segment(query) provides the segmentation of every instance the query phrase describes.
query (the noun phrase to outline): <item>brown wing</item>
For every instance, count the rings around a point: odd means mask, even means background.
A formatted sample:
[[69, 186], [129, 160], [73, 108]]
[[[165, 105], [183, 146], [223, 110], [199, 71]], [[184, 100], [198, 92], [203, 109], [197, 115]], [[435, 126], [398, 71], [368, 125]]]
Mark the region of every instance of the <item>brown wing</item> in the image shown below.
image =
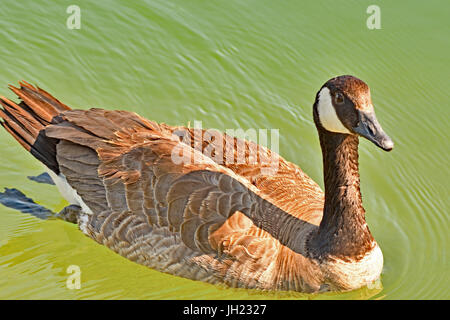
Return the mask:
[[[114, 150], [107, 152], [126, 152], [137, 145], [143, 143], [147, 140], [157, 141], [159, 139], [174, 141], [176, 136], [184, 143], [202, 152], [191, 158], [207, 155], [210, 155], [209, 159], [213, 161], [221, 168], [229, 169], [247, 182], [253, 185], [268, 199], [274, 204], [295, 217], [300, 218], [316, 225], [320, 223], [323, 205], [323, 194], [318, 185], [295, 165], [285, 160], [277, 154], [274, 158], [270, 150], [260, 146], [253, 142], [242, 140], [219, 133], [212, 142], [207, 136], [207, 132], [201, 130], [200, 143], [194, 137], [194, 130], [182, 127], [171, 127], [146, 120], [133, 113], [122, 111], [110, 111], [99, 109], [92, 109], [85, 111], [76, 110], [65, 112], [58, 125], [47, 127], [46, 132], [47, 136], [69, 141], [82, 145], [94, 150], [106, 146], [105, 141], [114, 141]], [[262, 159], [277, 159], [276, 170], [268, 174], [263, 169], [273, 165], [262, 162]], [[245, 154], [244, 163], [237, 163], [237, 147], [243, 145]], [[234, 154], [230, 161], [226, 155], [228, 145], [232, 146]], [[126, 133], [127, 128], [135, 128], [136, 132]], [[68, 152], [62, 152], [57, 155], [62, 158]]]
[[287, 212], [296, 217], [318, 225], [322, 217], [324, 195], [320, 187], [297, 166], [268, 149], [253, 142], [236, 138], [217, 131], [194, 129], [182, 127], [172, 128], [172, 133], [179, 137], [182, 142], [200, 151], [221, 166], [229, 169], [253, 185], [273, 203]]
[[[107, 192], [111, 192], [116, 202], [112, 208], [112, 212], [129, 212], [141, 223], [133, 224], [133, 218], [125, 219], [126, 227], [118, 226], [118, 230], [124, 229], [129, 231], [105, 234], [104, 230], [113, 230], [104, 226], [116, 222], [115, 218], [91, 222], [92, 235], [104, 243], [134, 243], [130, 238], [118, 236], [128, 234], [133, 227], [139, 228], [140, 243], [148, 242], [155, 246], [164, 245], [173, 249], [164, 251], [168, 261], [186, 260], [192, 263], [196, 263], [218, 275], [231, 285], [251, 287], [278, 284], [271, 278], [281, 273], [272, 271], [285, 267], [279, 265], [281, 253], [287, 250], [298, 253], [296, 268], [309, 263], [305, 258], [309, 255], [304, 249], [304, 236], [317, 227], [307, 222], [295, 217], [276, 206], [266, 199], [255, 186], [229, 169], [221, 166], [179, 141], [165, 137], [157, 137], [140, 130], [125, 130], [120, 133], [117, 142], [98, 149], [100, 160], [99, 174], [103, 179]], [[159, 232], [157, 237], [151, 233], [142, 234], [142, 221], [146, 221], [155, 233]], [[181, 163], [174, 163], [172, 155], [180, 150], [183, 157]], [[120, 253], [126, 256], [133, 244], [115, 249]], [[182, 274], [189, 277], [190, 271], [189, 266], [181, 266]], [[170, 240], [179, 236], [178, 248], [172, 248], [178, 244]], [[161, 227], [168, 231], [161, 237]], [[189, 162], [197, 155], [195, 165]], [[182, 243], [185, 250], [177, 250]]]
[[[101, 132], [110, 126], [101, 114], [103, 127], [91, 128], [99, 122], [91, 121], [83, 124], [83, 135], [72, 132], [85, 117], [81, 116], [74, 120], [71, 113], [99, 113], [99, 110], [65, 112], [58, 123], [45, 129], [47, 136], [63, 140], [58, 158], [63, 173], [89, 206], [94, 203], [99, 207], [96, 215], [90, 220], [89, 231], [92, 237], [131, 259], [136, 256], [136, 241], [164, 247], [185, 246], [185, 250], [172, 249], [169, 260], [176, 261], [187, 259], [211, 269], [232, 281], [246, 280], [246, 286], [253, 286], [247, 282], [252, 279], [259, 284], [264, 283], [264, 279], [276, 273], [266, 273], [268, 266], [277, 264], [277, 257], [285, 246], [294, 252], [307, 256], [303, 249], [302, 234], [306, 234], [316, 226], [282, 209], [278, 204], [282, 202], [269, 196], [283, 194], [275, 189], [277, 176], [266, 176], [259, 174], [252, 184], [249, 179], [249, 166], [220, 165], [172, 135], [173, 128], [163, 125], [133, 122], [134, 127], [116, 131], [113, 136]], [[312, 217], [317, 213], [316, 207], [312, 206], [306, 211]], [[281, 162], [284, 176], [288, 171], [289, 163]], [[174, 162], [173, 154], [182, 155], [182, 159]], [[261, 192], [258, 186], [264, 186], [270, 193]], [[286, 187], [289, 178], [284, 178], [284, 184], [277, 187]], [[235, 174], [245, 170], [247, 174], [242, 176]], [[294, 169], [293, 176], [302, 174]], [[179, 241], [170, 242], [178, 236]], [[314, 184], [308, 184], [314, 191]], [[166, 229], [161, 235], [161, 227]], [[72, 149], [74, 143], [79, 146]], [[266, 283], [274, 283], [266, 279]]]

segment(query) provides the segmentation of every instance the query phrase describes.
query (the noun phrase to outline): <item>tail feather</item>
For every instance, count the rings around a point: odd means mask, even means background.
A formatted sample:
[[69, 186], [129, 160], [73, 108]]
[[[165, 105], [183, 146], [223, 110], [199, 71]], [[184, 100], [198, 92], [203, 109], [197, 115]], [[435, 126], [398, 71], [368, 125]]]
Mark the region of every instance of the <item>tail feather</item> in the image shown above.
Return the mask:
[[0, 103], [3, 108], [0, 111], [1, 124], [22, 146], [53, 171], [58, 174], [59, 170], [56, 160], [56, 147], [57, 139], [47, 137], [43, 129], [50, 124], [53, 118], [63, 112], [71, 109], [45, 91], [26, 82], [22, 81], [19, 89], [11, 85], [8, 87], [23, 101], [18, 104], [4, 97], [0, 97]]
[[42, 89], [37, 86], [35, 88], [30, 84], [25, 81], [21, 81], [23, 82], [19, 82], [24, 89], [32, 94], [36, 91], [40, 94], [40, 99], [41, 99], [50, 104], [55, 108], [61, 112], [62, 112], [70, 110], [72, 109], [66, 105], [62, 103], [57, 99], [51, 95], [46, 91]]
[[55, 107], [51, 106], [51, 104], [47, 103], [44, 97], [39, 95], [37, 89], [32, 90], [28, 87], [21, 84], [21, 89], [17, 88], [11, 85], [9, 87], [24, 103], [27, 106], [42, 120], [47, 124], [51, 123], [52, 118], [60, 113]]
[[[24, 140], [24, 138], [13, 129], [11, 125], [8, 124], [8, 122], [0, 122], [0, 123], [6, 130], [8, 132], [28, 151], [30, 151], [31, 147], [31, 146], [28, 142]], [[6, 116], [0, 110], [0, 118], [1, 116], [4, 120]]]

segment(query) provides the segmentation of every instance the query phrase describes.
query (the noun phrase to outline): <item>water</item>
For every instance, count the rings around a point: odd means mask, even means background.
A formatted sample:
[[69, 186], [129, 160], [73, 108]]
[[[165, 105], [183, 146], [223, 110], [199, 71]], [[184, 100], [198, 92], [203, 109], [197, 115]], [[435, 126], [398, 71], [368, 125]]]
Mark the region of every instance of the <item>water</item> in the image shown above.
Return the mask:
[[[381, 30], [369, 30], [366, 25], [368, 1], [246, 1], [76, 1], [81, 9], [81, 30], [69, 30], [66, 26], [68, 1], [23, 1], [1, 0], [0, 9], [0, 93], [10, 98], [16, 98], [6, 90], [6, 85], [24, 79], [49, 91], [72, 108], [96, 107], [131, 110], [151, 119], [175, 125], [202, 120], [203, 126], [224, 130], [228, 128], [280, 128], [280, 154], [296, 163], [322, 187], [321, 153], [312, 117], [312, 105], [316, 92], [325, 81], [335, 75], [352, 74], [369, 83], [379, 122], [397, 144], [393, 152], [385, 153], [364, 140], [359, 148], [363, 199], [370, 229], [383, 250], [385, 263], [380, 284], [374, 288], [365, 288], [351, 292], [308, 295], [288, 293], [268, 294], [255, 291], [229, 289], [164, 274], [130, 262], [81, 234], [75, 226], [59, 221], [43, 221], [6, 207], [0, 206], [0, 298], [45, 299], [175, 299], [270, 298], [322, 299], [449, 299], [449, 151], [450, 23], [450, 3], [446, 1], [376, 1], [381, 9]], [[17, 188], [41, 204], [56, 212], [66, 205], [53, 186], [32, 182], [25, 176], [41, 174], [43, 168], [4, 131], [0, 129], [0, 187]], [[82, 272], [82, 290], [66, 289], [68, 265], [79, 265]]]

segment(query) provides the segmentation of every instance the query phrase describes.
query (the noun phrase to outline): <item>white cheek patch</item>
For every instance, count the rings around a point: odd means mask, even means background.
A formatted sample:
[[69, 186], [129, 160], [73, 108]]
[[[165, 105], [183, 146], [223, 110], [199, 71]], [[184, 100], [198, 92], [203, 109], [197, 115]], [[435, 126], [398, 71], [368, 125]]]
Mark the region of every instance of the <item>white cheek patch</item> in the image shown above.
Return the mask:
[[337, 115], [334, 107], [332, 103], [330, 91], [326, 86], [319, 92], [319, 99], [317, 108], [320, 121], [322, 125], [327, 131], [343, 133], [350, 134], [351, 132], [344, 126], [340, 120]]

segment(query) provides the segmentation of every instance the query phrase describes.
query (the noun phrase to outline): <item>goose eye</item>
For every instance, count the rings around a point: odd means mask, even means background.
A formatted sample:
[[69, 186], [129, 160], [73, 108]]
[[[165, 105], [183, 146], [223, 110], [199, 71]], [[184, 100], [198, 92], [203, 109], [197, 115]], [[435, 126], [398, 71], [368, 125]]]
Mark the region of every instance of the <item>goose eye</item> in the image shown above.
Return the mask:
[[342, 104], [344, 101], [344, 97], [342, 93], [338, 92], [335, 95], [335, 102], [338, 104]]

